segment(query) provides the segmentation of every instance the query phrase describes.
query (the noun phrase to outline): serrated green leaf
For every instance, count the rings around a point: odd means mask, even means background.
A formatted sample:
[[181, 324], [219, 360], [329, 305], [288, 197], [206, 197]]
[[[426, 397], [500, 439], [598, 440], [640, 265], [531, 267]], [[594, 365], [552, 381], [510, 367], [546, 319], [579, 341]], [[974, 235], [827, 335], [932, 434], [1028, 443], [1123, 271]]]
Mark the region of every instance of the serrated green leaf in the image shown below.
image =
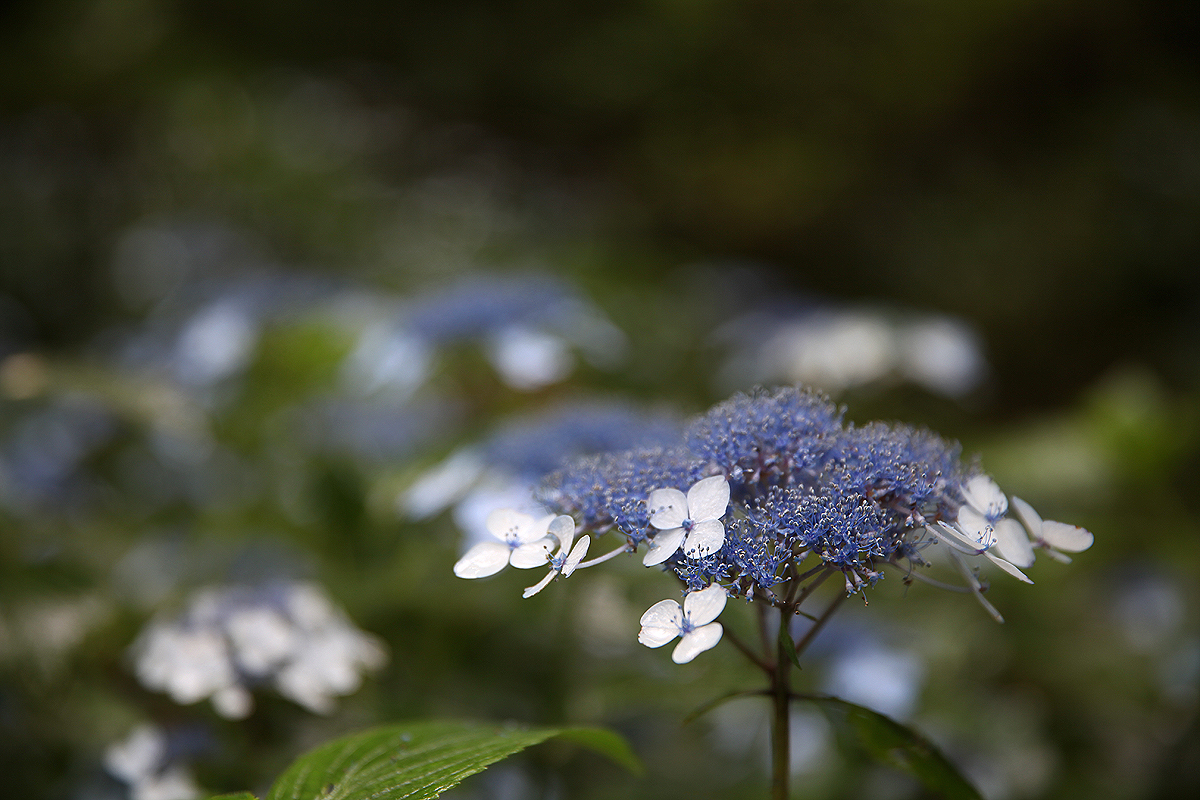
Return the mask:
[[251, 792], [237, 792], [214, 796], [208, 799], [211, 800], [258, 800]]
[[327, 743], [297, 759], [271, 787], [266, 800], [362, 800], [385, 797], [389, 800], [434, 798], [471, 775], [508, 756], [557, 736], [589, 747], [638, 772], [641, 766], [626, 742], [612, 731], [589, 728], [528, 728], [468, 722], [428, 721], [386, 726], [346, 736]]
[[802, 699], [810, 700], [822, 709], [836, 727], [852, 733], [858, 743], [875, 759], [904, 771], [922, 783], [926, 789], [947, 800], [983, 800], [978, 791], [942, 753], [936, 746], [921, 734], [878, 712], [834, 697], [807, 696]]

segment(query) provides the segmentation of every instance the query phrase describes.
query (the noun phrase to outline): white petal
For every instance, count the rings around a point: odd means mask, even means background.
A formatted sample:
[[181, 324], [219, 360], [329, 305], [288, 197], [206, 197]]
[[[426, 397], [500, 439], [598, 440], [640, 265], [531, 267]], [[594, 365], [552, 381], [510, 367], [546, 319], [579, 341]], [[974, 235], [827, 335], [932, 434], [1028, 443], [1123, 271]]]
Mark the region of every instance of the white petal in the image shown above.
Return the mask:
[[678, 550], [684, 539], [685, 535], [682, 527], [659, 532], [651, 542], [650, 547], [643, 560], [644, 566], [654, 566], [660, 564], [668, 559]]
[[925, 526], [927, 530], [943, 543], [947, 545], [954, 551], [970, 555], [979, 555], [983, 550], [978, 541], [966, 535], [955, 527], [943, 521], [939, 521], [936, 526]]
[[679, 527], [688, 516], [687, 498], [682, 492], [676, 489], [668, 489], [660, 488], [652, 491], [648, 497], [647, 504], [650, 514], [650, 523], [656, 528], [663, 530]]
[[969, 480], [963, 490], [964, 497], [969, 504], [986, 517], [994, 519], [1005, 513], [1008, 506], [1008, 502], [1004, 494], [996, 483], [988, 475], [977, 475]]
[[454, 566], [454, 573], [457, 577], [472, 579], [490, 576], [500, 571], [508, 564], [511, 550], [507, 545], [497, 542], [482, 542], [470, 548], [467, 552]]
[[1028, 584], [1033, 584], [1033, 581], [1014, 565], [1006, 560], [995, 555], [990, 551], [983, 554], [986, 558], [1009, 574]]
[[573, 541], [575, 532], [575, 522], [572, 516], [566, 515], [560, 515], [552, 519], [548, 526], [548, 533], [559, 541], [559, 547], [563, 550], [569, 550]]
[[664, 645], [680, 634], [683, 615], [680, 606], [676, 601], [667, 599], [655, 604], [643, 614], [640, 622], [642, 626], [638, 639], [641, 644], [652, 648], [656, 648]]
[[684, 615], [694, 627], [706, 625], [716, 619], [726, 605], [727, 595], [725, 588], [716, 583], [702, 590], [689, 593], [684, 599], [683, 608]]
[[724, 527], [721, 521], [713, 519], [708, 519], [697, 523], [687, 537], [684, 547], [685, 555], [690, 558], [698, 558], [715, 552], [720, 549], [724, 541]]
[[487, 516], [485, 524], [488, 531], [497, 538], [503, 541], [515, 540], [523, 541], [522, 532], [532, 529], [534, 520], [531, 515], [508, 508], [501, 508], [493, 511]]
[[1017, 516], [1029, 532], [1029, 535], [1035, 540], [1041, 539], [1041, 531], [1043, 520], [1030, 504], [1015, 495], [1012, 499], [1012, 504]]
[[638, 637], [638, 641], [645, 646], [652, 648], [658, 648], [672, 641], [679, 633], [678, 629], [663, 628], [648, 626], [643, 626]]
[[555, 540], [548, 536], [511, 549], [510, 563], [516, 568], [525, 569], [543, 566], [549, 562]]
[[536, 585], [524, 588], [522, 598], [527, 599], [535, 595], [545, 588], [558, 573], [554, 570], [550, 570]]
[[679, 664], [690, 662], [700, 653], [714, 647], [721, 639], [723, 632], [722, 624], [714, 622], [692, 631], [683, 637], [673, 652], [672, 660]]
[[565, 560], [562, 568], [561, 573], [564, 578], [569, 577], [576, 569], [578, 565], [586, 555], [590, 545], [590, 536], [584, 535], [578, 541]]
[[726, 512], [730, 496], [730, 487], [724, 476], [719, 475], [701, 480], [691, 487], [687, 494], [687, 502], [688, 514], [694, 521], [713, 520], [721, 518]]
[[659, 602], [650, 607], [640, 618], [639, 623], [643, 626], [659, 628], [673, 628], [677, 636], [681, 629], [683, 617], [683, 612], [678, 602], [670, 598]]
[[522, 543], [530, 543], [547, 536], [550, 524], [555, 519], [556, 515], [552, 514], [548, 514], [540, 518], [535, 519], [532, 525], [520, 532], [519, 536]]
[[1014, 519], [1006, 518], [997, 522], [994, 528], [996, 543], [994, 549], [998, 555], [1018, 567], [1027, 568], [1033, 565], [1035, 561], [1035, 555], [1031, 543], [1024, 527]]
[[970, 506], [962, 506], [959, 510], [956, 521], [955, 528], [960, 532], [978, 548], [989, 546], [994, 540], [994, 533], [992, 524], [981, 514]]
[[1081, 552], [1092, 546], [1094, 539], [1093, 534], [1083, 528], [1059, 522], [1047, 520], [1043, 522], [1041, 538], [1052, 547], [1069, 552]]

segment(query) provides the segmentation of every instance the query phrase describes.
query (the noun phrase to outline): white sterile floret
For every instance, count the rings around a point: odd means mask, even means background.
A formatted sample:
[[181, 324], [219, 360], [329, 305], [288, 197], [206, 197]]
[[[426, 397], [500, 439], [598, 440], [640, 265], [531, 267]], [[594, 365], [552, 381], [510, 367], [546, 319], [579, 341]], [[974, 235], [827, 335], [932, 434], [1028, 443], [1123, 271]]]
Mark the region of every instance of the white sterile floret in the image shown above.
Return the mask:
[[682, 637], [671, 657], [676, 664], [689, 662], [702, 652], [715, 646], [721, 638], [723, 629], [720, 623], [714, 622], [724, 608], [727, 598], [726, 590], [720, 585], [714, 584], [704, 589], [690, 593], [685, 597], [682, 609], [676, 600], [663, 600], [653, 606], [642, 615], [640, 622], [642, 627], [638, 638], [640, 643], [652, 648], [661, 647], [677, 637]]
[[590, 536], [584, 535], [572, 546], [575, 530], [575, 520], [567, 515], [560, 515], [552, 520], [548, 527], [548, 533], [559, 541], [559, 549], [549, 560], [550, 571], [540, 582], [524, 590], [523, 597], [528, 598], [538, 593], [553, 579], [560, 574], [564, 578], [569, 577], [575, 570], [586, 554], [590, 545]]
[[1007, 498], [996, 483], [988, 475], [977, 475], [970, 479], [962, 489], [965, 504], [960, 507], [956, 522], [961, 531], [968, 536], [977, 539], [984, 539], [986, 529], [995, 525], [1006, 513], [1008, 506]]
[[650, 516], [650, 524], [659, 531], [650, 542], [650, 548], [642, 561], [647, 567], [666, 562], [682, 545], [686, 557], [697, 558], [718, 551], [724, 542], [724, 526], [720, 519], [726, 512], [730, 495], [730, 487], [725, 477], [719, 475], [700, 480], [690, 488], [686, 496], [678, 489], [662, 488], [653, 490], [647, 500]]
[[1033, 583], [1018, 566], [1029, 566], [1032, 562], [1018, 564], [991, 552], [1001, 538], [1008, 543], [1020, 532], [1019, 522], [1003, 517], [1008, 508], [1007, 498], [993, 480], [985, 475], [977, 475], [969, 480], [961, 490], [966, 503], [959, 508], [955, 522], [951, 524], [941, 521], [927, 528], [935, 537], [959, 553], [976, 556], [981, 555], [1011, 575], [1027, 583]]
[[1052, 558], [1068, 564], [1072, 560], [1061, 551], [1076, 553], [1089, 549], [1095, 540], [1092, 533], [1081, 527], [1051, 520], [1043, 520], [1037, 512], [1026, 502], [1014, 496], [1012, 500], [1013, 507], [1027, 530], [1032, 541], [1031, 545], [1022, 532], [1020, 536], [1024, 549], [1028, 549], [1031, 562], [1033, 555], [1032, 546], [1043, 548]]
[[556, 540], [547, 534], [549, 525], [555, 515], [547, 515], [539, 519], [527, 514], [510, 509], [497, 509], [488, 516], [486, 523], [487, 530], [500, 541], [479, 543], [470, 548], [454, 566], [454, 572], [458, 577], [471, 579], [489, 576], [498, 572], [509, 564], [518, 568], [526, 569], [545, 565], [550, 559], [550, 550]]

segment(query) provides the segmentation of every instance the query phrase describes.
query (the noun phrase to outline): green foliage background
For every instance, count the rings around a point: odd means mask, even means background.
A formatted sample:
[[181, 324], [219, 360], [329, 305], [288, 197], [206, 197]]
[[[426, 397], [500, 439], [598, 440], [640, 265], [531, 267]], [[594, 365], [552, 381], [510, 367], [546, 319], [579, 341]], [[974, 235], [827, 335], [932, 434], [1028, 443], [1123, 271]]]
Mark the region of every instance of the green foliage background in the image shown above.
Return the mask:
[[[1200, 785], [1196, 681], [1200, 653], [1195, 474], [1200, 466], [1200, 25], [1187, 3], [1051, 0], [800, 3], [776, 1], [351, 3], [160, 0], [42, 0], [0, 8], [0, 115], [0, 349], [4, 432], [62, 397], [84, 397], [116, 415], [118, 433], [81, 465], [94, 494], [87, 507], [0, 505], [0, 772], [12, 797], [114, 797], [99, 767], [101, 751], [141, 720], [205, 726], [216, 745], [194, 768], [206, 790], [264, 789], [296, 754], [338, 733], [423, 716], [613, 727], [631, 739], [648, 772], [640, 779], [566, 747], [547, 745], [462, 787], [463, 796], [492, 796], [515, 784], [537, 797], [746, 797], [764, 793], [765, 722], [740, 747], [719, 744], [711, 718], [680, 728], [690, 709], [757, 679], [723, 648], [682, 669], [634, 643], [638, 614], [675, 589], [631, 563], [587, 573], [522, 602], [523, 575], [466, 583], [451, 576], [460, 536], [446, 515], [421, 525], [397, 518], [392, 501], [418, 472], [512, 416], [583, 396], [620, 396], [694, 413], [719, 400], [712, 329], [755, 299], [785, 292], [958, 315], [979, 328], [993, 372], [987, 384], [960, 403], [898, 384], [845, 393], [851, 419], [904, 419], [960, 440], [1004, 486], [1052, 517], [1089, 527], [1098, 543], [1069, 567], [1038, 565], [1034, 588], [997, 582], [990, 595], [1009, 621], [997, 628], [969, 599], [886, 580], [846, 617], [919, 653], [927, 675], [914, 721], [975, 776], [1004, 775], [1002, 797], [1185, 797]], [[237, 245], [211, 263], [214, 282], [254, 270], [326, 275], [406, 297], [473, 271], [510, 273], [535, 265], [570, 278], [630, 337], [629, 359], [619, 371], [583, 367], [566, 383], [529, 394], [507, 388], [468, 347], [454, 353], [432, 379], [440, 398], [453, 398], [451, 423], [400, 458], [380, 463], [306, 446], [284, 422], [299, 402], [330, 392], [351, 341], [324, 319], [292, 321], [266, 330], [247, 373], [222, 388], [218, 414], [163, 378], [127, 372], [101, 356], [113, 332], [148, 325], [151, 287], [175, 268], [167, 252], [160, 272], [122, 273], [130, 232], [175, 225], [226, 230]], [[157, 607], [138, 602], [122, 559], [147, 540], [174, 549], [167, 601], [228, 575], [228, 564], [255, 547], [319, 580], [359, 626], [387, 640], [391, 664], [325, 719], [262, 692], [251, 719], [236, 724], [141, 689], [131, 674], [127, 647]], [[136, 462], [151, 428], [195, 414], [206, 421], [229, 458], [203, 473], [239, 486], [220, 503], [156, 491]], [[914, 788], [843, 753], [796, 781], [798, 797], [911, 797]], [[1130, 640], [1120, 603], [1137, 581], [1172, 587], [1174, 599], [1156, 636]], [[598, 640], [586, 617], [598, 606], [629, 624], [625, 642]], [[800, 677], [819, 686], [820, 653]]]

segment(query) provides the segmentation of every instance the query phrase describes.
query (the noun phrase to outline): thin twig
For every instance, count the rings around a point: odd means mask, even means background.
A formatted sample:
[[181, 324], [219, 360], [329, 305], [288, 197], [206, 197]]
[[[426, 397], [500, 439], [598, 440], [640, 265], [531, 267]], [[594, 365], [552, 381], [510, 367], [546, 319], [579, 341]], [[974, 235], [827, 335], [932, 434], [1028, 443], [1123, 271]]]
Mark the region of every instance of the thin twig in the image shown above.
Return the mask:
[[770, 696], [771, 691], [760, 689], [758, 690], [743, 690], [733, 691], [705, 703], [695, 709], [685, 717], [681, 723], [682, 726], [686, 726], [697, 719], [723, 703], [740, 697], [759, 696]]
[[795, 646], [795, 651], [798, 657], [803, 652], [830, 618], [834, 612], [847, 596], [844, 592], [839, 592], [834, 599], [822, 614], [813, 624], [801, 639]]
[[724, 628], [724, 638], [730, 641], [737, 649], [763, 671], [769, 673], [773, 667], [766, 660], [751, 650], [749, 646], [744, 642], [731, 630], [727, 627]]

